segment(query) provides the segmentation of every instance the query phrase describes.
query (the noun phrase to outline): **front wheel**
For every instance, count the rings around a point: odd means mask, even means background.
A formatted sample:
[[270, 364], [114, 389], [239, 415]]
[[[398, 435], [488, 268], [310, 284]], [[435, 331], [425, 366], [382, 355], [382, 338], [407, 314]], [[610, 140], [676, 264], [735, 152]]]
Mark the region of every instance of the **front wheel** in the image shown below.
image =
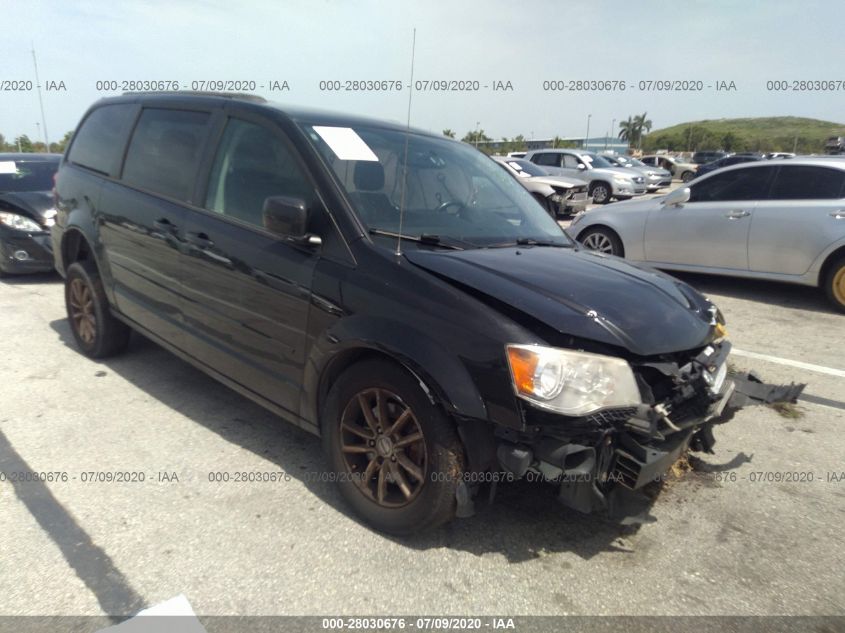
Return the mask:
[[684, 171], [681, 176], [682, 183], [686, 183], [693, 179], [694, 175], [695, 174], [691, 171]]
[[845, 258], [839, 258], [831, 267], [828, 272], [824, 281], [826, 293], [830, 301], [837, 310], [845, 313]]
[[610, 201], [612, 194], [612, 189], [606, 182], [595, 182], [590, 185], [589, 194], [592, 198], [595, 204], [606, 204]]
[[610, 255], [624, 257], [624, 250], [620, 239], [614, 231], [604, 227], [595, 227], [586, 230], [578, 236], [578, 241], [584, 245], [588, 249]]
[[400, 367], [388, 361], [372, 360], [359, 363], [346, 370], [336, 381], [328, 395], [321, 419], [324, 447], [341, 494], [365, 522], [382, 532], [403, 535], [431, 529], [452, 519], [456, 509], [456, 492], [463, 470], [463, 451], [451, 421], [429, 399], [416, 380]]

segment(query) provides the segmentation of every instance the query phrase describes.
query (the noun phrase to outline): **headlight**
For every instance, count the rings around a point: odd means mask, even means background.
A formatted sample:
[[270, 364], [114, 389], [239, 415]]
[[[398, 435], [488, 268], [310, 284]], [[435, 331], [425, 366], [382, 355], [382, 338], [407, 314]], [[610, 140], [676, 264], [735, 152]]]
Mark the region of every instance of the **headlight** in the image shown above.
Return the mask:
[[30, 232], [39, 232], [44, 230], [41, 226], [31, 219], [27, 217], [13, 213], [5, 212], [0, 212], [0, 223], [1, 223], [13, 229]]
[[559, 203], [565, 201], [565, 196], [559, 192], [557, 192], [550, 196], [550, 200], [556, 203]]
[[614, 176], [613, 179], [615, 183], [622, 185], [626, 185], [631, 186], [633, 181], [629, 178], [621, 176]]
[[506, 349], [513, 384], [518, 396], [540, 407], [571, 416], [580, 416], [606, 408], [638, 405], [642, 400], [630, 365], [622, 359], [608, 356], [569, 350], [528, 345], [508, 345]]

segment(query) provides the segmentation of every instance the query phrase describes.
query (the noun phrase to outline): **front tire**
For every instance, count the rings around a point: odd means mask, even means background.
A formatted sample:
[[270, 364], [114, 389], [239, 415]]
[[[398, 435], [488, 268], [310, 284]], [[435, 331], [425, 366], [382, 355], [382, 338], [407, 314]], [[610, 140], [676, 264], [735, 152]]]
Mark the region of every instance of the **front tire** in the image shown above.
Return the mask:
[[691, 171], [684, 171], [681, 176], [681, 182], [686, 183], [693, 179], [693, 178], [695, 174]]
[[825, 291], [829, 300], [835, 308], [841, 312], [845, 312], [845, 256], [834, 262], [828, 271], [824, 281], [824, 285]]
[[405, 535], [434, 528], [452, 519], [456, 509], [456, 492], [463, 469], [463, 451], [451, 421], [429, 399], [416, 380], [399, 366], [385, 360], [367, 360], [352, 366], [337, 379], [327, 397], [321, 420], [324, 447], [341, 494], [363, 520], [377, 530], [396, 535]]
[[599, 181], [600, 182], [595, 182], [590, 185], [589, 194], [592, 198], [595, 204], [607, 204], [610, 200], [612, 196], [612, 187], [607, 183]]
[[92, 261], [82, 261], [71, 264], [67, 269], [65, 284], [65, 303], [71, 330], [81, 352], [91, 358], [103, 358], [115, 355], [125, 350], [128, 344], [131, 331], [129, 327], [110, 314], [109, 306], [98, 271]]
[[589, 249], [606, 254], [620, 257], [624, 257], [624, 250], [621, 240], [615, 232], [608, 228], [599, 226], [587, 229], [578, 236], [578, 241]]

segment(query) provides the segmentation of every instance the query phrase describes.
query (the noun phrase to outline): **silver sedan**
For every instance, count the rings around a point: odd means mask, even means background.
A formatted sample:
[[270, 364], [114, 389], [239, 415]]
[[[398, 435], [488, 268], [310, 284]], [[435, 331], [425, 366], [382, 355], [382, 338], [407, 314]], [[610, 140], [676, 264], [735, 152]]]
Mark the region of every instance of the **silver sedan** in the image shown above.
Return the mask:
[[621, 202], [578, 215], [568, 230], [571, 236], [589, 248], [666, 269], [766, 279], [822, 287], [838, 310], [845, 312], [845, 160], [821, 157], [807, 157], [774, 162], [764, 161], [724, 168], [697, 179], [667, 195], [645, 200]]

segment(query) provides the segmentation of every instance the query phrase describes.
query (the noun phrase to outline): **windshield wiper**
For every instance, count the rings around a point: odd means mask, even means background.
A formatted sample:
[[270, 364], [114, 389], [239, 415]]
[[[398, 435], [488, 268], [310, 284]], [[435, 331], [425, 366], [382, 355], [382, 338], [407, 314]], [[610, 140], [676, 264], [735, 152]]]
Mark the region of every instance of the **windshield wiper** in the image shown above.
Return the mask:
[[498, 243], [486, 246], [484, 248], [501, 248], [513, 246], [532, 246], [551, 247], [572, 248], [572, 243], [567, 242], [563, 243], [550, 240], [546, 240], [522, 237], [520, 237], [514, 241]]
[[[369, 228], [369, 234], [398, 238], [423, 244], [432, 245], [454, 250], [464, 250], [464, 248], [452, 242], [457, 240], [448, 237], [449, 242], [444, 242], [440, 235], [432, 234], [408, 235], [377, 228]], [[470, 245], [470, 242], [462, 242], [462, 243]]]

